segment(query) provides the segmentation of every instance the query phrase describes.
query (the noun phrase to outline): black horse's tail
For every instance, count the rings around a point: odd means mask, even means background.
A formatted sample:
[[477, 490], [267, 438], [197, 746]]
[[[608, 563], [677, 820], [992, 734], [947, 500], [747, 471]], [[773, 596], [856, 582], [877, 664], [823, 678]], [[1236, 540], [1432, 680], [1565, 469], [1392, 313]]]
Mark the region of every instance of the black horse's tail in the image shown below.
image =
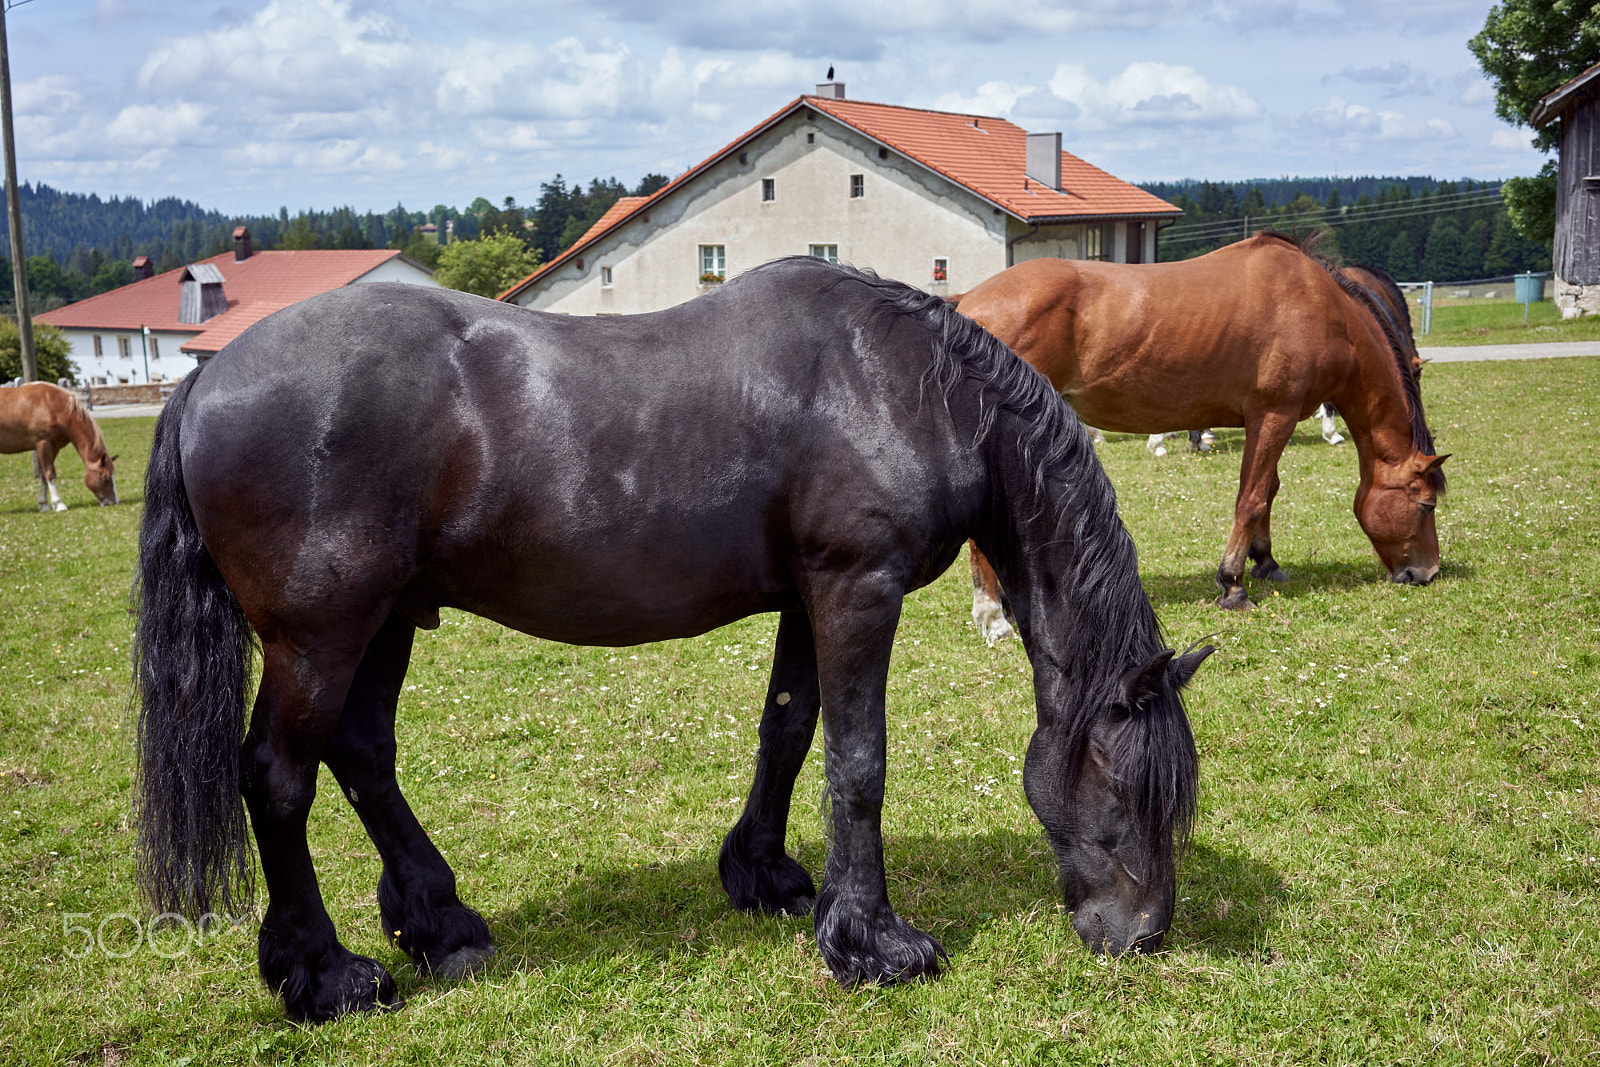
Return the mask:
[[135, 689], [139, 706], [136, 743], [137, 769], [135, 806], [140, 887], [154, 910], [199, 916], [211, 911], [234, 917], [249, 909], [253, 895], [253, 868], [240, 789], [240, 757], [255, 639], [247, 620], [202, 541], [184, 487], [180, 448], [180, 429], [188, 396], [200, 373], [197, 369], [180, 384], [159, 418], [147, 473], [136, 590], [137, 622], [134, 644]]

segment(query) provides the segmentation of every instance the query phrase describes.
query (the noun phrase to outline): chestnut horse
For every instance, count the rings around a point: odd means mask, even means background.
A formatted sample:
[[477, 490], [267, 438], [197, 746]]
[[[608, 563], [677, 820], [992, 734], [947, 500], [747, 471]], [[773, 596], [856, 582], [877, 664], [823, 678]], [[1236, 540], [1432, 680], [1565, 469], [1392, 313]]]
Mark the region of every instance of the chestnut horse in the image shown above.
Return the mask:
[[[1434, 511], [1444, 478], [1422, 407], [1402, 300], [1360, 281], [1280, 234], [1262, 234], [1189, 261], [1140, 265], [1046, 259], [1029, 260], [996, 275], [951, 301], [1047, 376], [1087, 423], [1113, 431], [1145, 434], [1208, 426], [1243, 426], [1247, 431], [1233, 525], [1217, 574], [1224, 609], [1250, 606], [1241, 577], [1249, 560], [1256, 579], [1286, 578], [1272, 553], [1269, 516], [1279, 482], [1276, 464], [1297, 423], [1328, 401], [1343, 415], [1358, 452], [1360, 475], [1353, 511], [1393, 581], [1426, 585], [1439, 573], [1439, 555]], [[974, 605], [980, 628], [1000, 615], [989, 574], [974, 555], [975, 593], [991, 595], [991, 605]]]
[[113, 467], [116, 457], [108, 455], [101, 432], [77, 396], [69, 390], [44, 382], [34, 382], [15, 387], [0, 388], [0, 453], [34, 452], [36, 474], [40, 480], [38, 510], [67, 511], [56, 480], [55, 457], [68, 442], [75, 446], [85, 466], [85, 484], [103, 506], [118, 503]]
[[[1165, 649], [1110, 485], [1080, 424], [1044, 379], [938, 297], [806, 256], [755, 268], [701, 298], [656, 314], [592, 319], [545, 314], [434, 287], [377, 283], [329, 291], [261, 321], [181, 382], [156, 426], [141, 533], [137, 659], [140, 880], [157, 912], [241, 906], [250, 874], [243, 795], [269, 896], [259, 935], [260, 974], [296, 1018], [315, 1020], [396, 1003], [395, 984], [381, 964], [344, 948], [323, 902], [305, 832], [321, 763], [328, 765], [384, 861], [376, 895], [383, 925], [420, 969], [454, 977], [482, 966], [492, 949], [489, 925], [457, 896], [457, 879], [408, 806], [395, 776], [397, 706], [417, 630], [438, 627], [441, 607], [465, 609], [542, 638], [608, 647], [690, 636], [761, 611], [781, 616], [747, 805], [721, 846], [718, 873], [735, 907], [813, 916], [817, 949], [841, 983], [909, 981], [939, 972], [943, 950], [892, 910], [882, 859], [887, 674], [904, 595], [935, 580], [974, 537], [1004, 577], [1033, 667], [1038, 723], [1024, 762], [1023, 787], [1052, 844], [1074, 928], [1096, 952], [1156, 949], [1174, 914], [1175, 842], [1193, 811], [1198, 761], [1179, 691], [1212, 649]], [[792, 791], [820, 715], [833, 834], [820, 888], [784, 848]], [[252, 642], [259, 635], [264, 660], [253, 712], [246, 716]]]

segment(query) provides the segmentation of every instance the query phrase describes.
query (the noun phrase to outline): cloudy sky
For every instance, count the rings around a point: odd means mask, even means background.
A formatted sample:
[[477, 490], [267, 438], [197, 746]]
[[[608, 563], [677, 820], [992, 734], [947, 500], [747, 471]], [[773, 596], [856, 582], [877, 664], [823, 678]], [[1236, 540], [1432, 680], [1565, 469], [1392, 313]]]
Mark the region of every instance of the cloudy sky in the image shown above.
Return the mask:
[[1492, 91], [1465, 45], [1487, 17], [1489, 0], [786, 0], [461, 0], [447, 4], [408, 0], [29, 0], [7, 15], [21, 178], [75, 191], [147, 198], [174, 195], [238, 213], [350, 204], [361, 210], [467, 204], [476, 196], [533, 201], [544, 179], [679, 173], [820, 81], [831, 63], [853, 98], [1003, 116], [1031, 130], [1061, 130], [1068, 149], [1128, 180], [1387, 174], [1498, 178], [1534, 172], [1542, 158], [1528, 149], [1526, 133], [1494, 118]]

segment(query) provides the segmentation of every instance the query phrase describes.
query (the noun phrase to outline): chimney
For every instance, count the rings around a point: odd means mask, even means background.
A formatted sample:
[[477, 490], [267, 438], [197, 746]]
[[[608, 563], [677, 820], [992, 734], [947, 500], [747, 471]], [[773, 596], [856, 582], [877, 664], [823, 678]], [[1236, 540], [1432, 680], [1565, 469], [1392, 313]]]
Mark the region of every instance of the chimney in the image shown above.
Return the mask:
[[248, 259], [253, 253], [251, 234], [248, 227], [241, 225], [235, 227], [233, 231], [234, 259], [236, 262]]
[[136, 281], [144, 280], [153, 277], [155, 272], [153, 264], [148, 256], [139, 256], [133, 259], [132, 264], [134, 275]]
[[844, 82], [831, 80], [826, 82], [817, 84], [815, 95], [821, 97], [835, 99], [846, 99], [846, 87]]
[[1055, 191], [1062, 191], [1061, 168], [1061, 132], [1045, 133], [1027, 133], [1026, 138], [1026, 149], [1025, 176]]

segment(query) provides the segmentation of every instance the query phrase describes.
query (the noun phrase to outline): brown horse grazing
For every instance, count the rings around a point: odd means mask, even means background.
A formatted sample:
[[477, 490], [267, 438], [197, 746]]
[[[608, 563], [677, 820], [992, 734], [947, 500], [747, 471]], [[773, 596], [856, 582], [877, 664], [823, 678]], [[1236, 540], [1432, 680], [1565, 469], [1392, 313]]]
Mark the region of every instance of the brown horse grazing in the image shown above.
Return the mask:
[[85, 466], [85, 484], [103, 506], [118, 503], [113, 467], [116, 457], [108, 455], [100, 430], [75, 394], [58, 386], [43, 382], [35, 382], [0, 390], [0, 453], [34, 452], [39, 479], [39, 511], [67, 511], [56, 481], [55, 456], [69, 442], [75, 446]]
[[[1374, 289], [1279, 234], [1262, 234], [1190, 261], [1139, 265], [1045, 259], [1028, 261], [997, 274], [952, 302], [1046, 375], [1087, 423], [1112, 431], [1146, 434], [1204, 426], [1243, 426], [1246, 436], [1234, 522], [1217, 574], [1224, 609], [1250, 606], [1241, 578], [1248, 559], [1255, 579], [1285, 578], [1271, 551], [1270, 511], [1279, 483], [1276, 463], [1296, 424], [1328, 400], [1340, 410], [1356, 444], [1361, 471], [1354, 512], [1393, 581], [1426, 585], [1440, 570], [1434, 510], [1445, 481], [1422, 407], [1401, 296]], [[987, 575], [975, 558], [975, 584]]]

